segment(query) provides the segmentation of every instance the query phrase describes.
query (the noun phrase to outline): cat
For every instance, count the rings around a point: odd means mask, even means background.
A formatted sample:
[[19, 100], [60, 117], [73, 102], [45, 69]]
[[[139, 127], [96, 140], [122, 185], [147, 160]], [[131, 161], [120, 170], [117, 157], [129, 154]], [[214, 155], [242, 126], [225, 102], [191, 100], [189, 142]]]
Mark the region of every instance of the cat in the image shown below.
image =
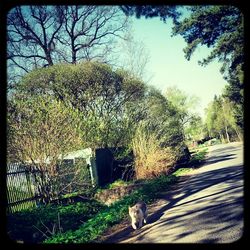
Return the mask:
[[[141, 201], [142, 202], [137, 202], [134, 206], [130, 207], [129, 205], [129, 214], [131, 218], [132, 222], [132, 225], [133, 229], [141, 228], [142, 226], [143, 220], [145, 224], [146, 223], [147, 213], [147, 208], [146, 203]], [[138, 227], [137, 225], [138, 223]]]

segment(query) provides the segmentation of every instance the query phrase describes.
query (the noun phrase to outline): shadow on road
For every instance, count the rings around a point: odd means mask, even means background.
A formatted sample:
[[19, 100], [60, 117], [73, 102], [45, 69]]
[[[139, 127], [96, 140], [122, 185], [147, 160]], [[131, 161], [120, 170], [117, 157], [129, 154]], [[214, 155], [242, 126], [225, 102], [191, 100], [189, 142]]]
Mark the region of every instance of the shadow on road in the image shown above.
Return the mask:
[[230, 160], [235, 158], [235, 154], [227, 154], [225, 155], [213, 157], [209, 157], [206, 159], [206, 163], [203, 166], [210, 164], [212, 164], [223, 161]]
[[[242, 213], [243, 199], [241, 195], [237, 197], [237, 194], [242, 187], [243, 173], [243, 166], [239, 165], [231, 166], [233, 165], [197, 174], [191, 177], [186, 182], [186, 179], [181, 177], [178, 183], [178, 188], [169, 192], [169, 194], [164, 197], [160, 197], [165, 199], [167, 204], [149, 216], [147, 223], [148, 225], [153, 224], [161, 227], [165, 223], [169, 229], [190, 223], [191, 221], [184, 219], [193, 214], [194, 214], [196, 221], [200, 216], [204, 222], [204, 220], [215, 225], [212, 231], [214, 234], [218, 234], [237, 224], [243, 217]], [[104, 243], [115, 243], [136, 236], [138, 240], [142, 240], [146, 233], [150, 231], [152, 227], [143, 227], [139, 230], [133, 230], [130, 226], [115, 234], [111, 237], [104, 241]], [[206, 207], [199, 208], [194, 211], [187, 211], [183, 208], [190, 203], [195, 206], [202, 202], [207, 198], [216, 199], [221, 199], [220, 202], [206, 205]], [[208, 158], [205, 165], [229, 160], [235, 158], [235, 154], [230, 153], [222, 156]], [[184, 210], [176, 216], [171, 215], [166, 218], [159, 220], [170, 208], [182, 209]], [[211, 187], [214, 187], [213, 192], [201, 197], [188, 199], [192, 195]], [[187, 231], [177, 235], [175, 240], [193, 233], [193, 231]], [[226, 225], [222, 228], [217, 229], [215, 224], [219, 221]], [[225, 188], [221, 189], [217, 188], [217, 184], [223, 184]], [[211, 243], [217, 239], [204, 241], [204, 243]], [[227, 202], [231, 197], [231, 203]]]

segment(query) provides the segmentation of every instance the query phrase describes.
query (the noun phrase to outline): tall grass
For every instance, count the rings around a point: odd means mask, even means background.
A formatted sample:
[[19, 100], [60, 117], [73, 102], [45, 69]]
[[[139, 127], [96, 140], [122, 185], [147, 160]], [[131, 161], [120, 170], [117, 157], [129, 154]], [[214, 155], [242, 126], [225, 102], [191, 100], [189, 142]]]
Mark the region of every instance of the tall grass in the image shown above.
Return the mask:
[[149, 178], [156, 177], [164, 173], [175, 163], [176, 157], [172, 149], [168, 147], [161, 147], [160, 145], [161, 143], [159, 139], [159, 135], [155, 132], [149, 132], [146, 127], [141, 124], [139, 124], [134, 137], [132, 141], [132, 146], [135, 157], [135, 171], [137, 179], [145, 179]]

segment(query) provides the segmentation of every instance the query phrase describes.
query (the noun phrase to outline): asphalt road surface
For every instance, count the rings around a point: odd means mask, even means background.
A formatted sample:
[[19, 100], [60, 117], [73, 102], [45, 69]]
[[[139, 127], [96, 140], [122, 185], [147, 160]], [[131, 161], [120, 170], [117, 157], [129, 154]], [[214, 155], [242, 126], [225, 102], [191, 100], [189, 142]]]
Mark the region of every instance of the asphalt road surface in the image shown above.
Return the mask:
[[171, 194], [162, 198], [155, 212], [148, 216], [148, 224], [144, 225], [141, 229], [134, 231], [130, 228], [116, 234], [105, 242], [116, 243], [229, 243], [234, 242], [241, 238], [243, 231], [243, 143], [231, 143], [230, 144], [216, 145], [210, 147], [206, 162], [203, 166], [193, 172], [191, 176], [180, 181], [175, 189], [171, 191]]

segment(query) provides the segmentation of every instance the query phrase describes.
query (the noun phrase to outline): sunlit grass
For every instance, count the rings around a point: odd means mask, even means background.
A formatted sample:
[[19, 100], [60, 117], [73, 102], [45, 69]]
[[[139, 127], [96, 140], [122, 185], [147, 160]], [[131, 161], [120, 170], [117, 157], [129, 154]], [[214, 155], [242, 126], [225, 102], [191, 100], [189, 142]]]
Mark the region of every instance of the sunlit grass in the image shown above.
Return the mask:
[[184, 175], [189, 172], [193, 170], [192, 168], [181, 168], [179, 169], [172, 174], [177, 177]]
[[191, 158], [189, 162], [186, 167], [182, 168], [180, 168], [173, 173], [173, 175], [177, 177], [182, 176], [186, 174], [191, 172], [195, 166], [196, 167], [197, 167], [201, 165], [205, 159], [206, 155], [208, 151], [208, 147], [204, 147], [202, 148], [198, 148], [196, 152], [192, 154]]
[[208, 147], [203, 147], [205, 148], [201, 148], [197, 150], [194, 154], [192, 154], [189, 164], [192, 167], [194, 167], [202, 163], [205, 159], [205, 157], [208, 151]]
[[170, 176], [161, 176], [157, 178], [153, 179], [147, 181], [143, 187], [139, 188], [132, 193], [126, 196], [122, 199], [118, 201], [113, 203], [110, 207], [100, 210], [98, 214], [87, 221], [83, 224], [75, 231], [69, 230], [63, 233], [60, 233], [51, 237], [44, 241], [44, 243], [86, 243], [93, 242], [99, 236], [107, 229], [111, 226], [118, 223], [128, 215], [128, 206], [135, 203], [139, 200], [143, 200], [148, 204], [153, 202], [157, 198], [156, 194], [162, 191], [163, 187], [166, 190], [172, 184], [176, 182], [178, 178], [172, 175]]

